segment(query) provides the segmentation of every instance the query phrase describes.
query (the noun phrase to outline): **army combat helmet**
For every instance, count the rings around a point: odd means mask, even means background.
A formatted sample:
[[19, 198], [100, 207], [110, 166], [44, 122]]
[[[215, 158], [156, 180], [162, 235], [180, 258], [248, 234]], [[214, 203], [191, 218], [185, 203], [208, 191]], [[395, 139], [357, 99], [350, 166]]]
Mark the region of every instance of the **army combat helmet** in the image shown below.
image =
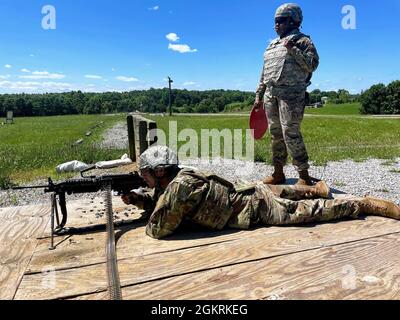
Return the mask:
[[178, 167], [179, 163], [178, 157], [176, 153], [168, 147], [164, 146], [153, 146], [148, 149], [142, 153], [139, 159], [139, 170], [156, 170], [157, 168], [161, 168]]
[[275, 19], [278, 18], [291, 18], [296, 24], [300, 25], [303, 21], [303, 15], [302, 10], [299, 5], [298, 5], [294, 3], [285, 3], [278, 8], [275, 15]]

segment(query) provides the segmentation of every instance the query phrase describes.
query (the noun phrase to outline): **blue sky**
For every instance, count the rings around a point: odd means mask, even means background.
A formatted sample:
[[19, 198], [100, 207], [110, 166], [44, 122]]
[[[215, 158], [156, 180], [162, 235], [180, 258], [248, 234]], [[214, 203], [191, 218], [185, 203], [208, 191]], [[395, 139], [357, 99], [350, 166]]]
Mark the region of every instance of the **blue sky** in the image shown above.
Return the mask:
[[[55, 92], [72, 90], [95, 91], [121, 91], [165, 87], [167, 75], [175, 80], [174, 87], [197, 90], [216, 89], [234, 89], [255, 91], [262, 66], [263, 53], [270, 40], [276, 37], [273, 27], [274, 11], [285, 1], [265, 0], [104, 0], [1, 0], [0, 8], [0, 93], [27, 92]], [[320, 66], [313, 78], [313, 84], [309, 89], [334, 90], [345, 88], [352, 92], [359, 92], [373, 84], [381, 82], [386, 83], [400, 78], [400, 44], [399, 40], [400, 22], [400, 0], [371, 1], [359, 0], [299, 1], [305, 16], [302, 32], [310, 35], [315, 43], [321, 58]], [[342, 7], [351, 4], [356, 10], [356, 30], [346, 30], [342, 28]], [[42, 8], [46, 5], [52, 5], [56, 10], [56, 30], [46, 30], [42, 28]]]

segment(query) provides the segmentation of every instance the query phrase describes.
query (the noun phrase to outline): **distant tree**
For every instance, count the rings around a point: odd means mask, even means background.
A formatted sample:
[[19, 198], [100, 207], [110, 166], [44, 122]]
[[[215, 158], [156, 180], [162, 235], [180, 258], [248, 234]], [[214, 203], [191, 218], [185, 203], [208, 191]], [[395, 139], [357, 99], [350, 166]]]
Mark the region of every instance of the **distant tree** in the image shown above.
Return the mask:
[[388, 114], [400, 114], [400, 81], [394, 81], [387, 86], [387, 91], [386, 102], [383, 106], [383, 113]]
[[351, 98], [349, 91], [348, 91], [344, 89], [339, 89], [337, 94], [338, 98], [337, 99], [337, 103], [346, 103], [350, 102], [350, 98]]
[[378, 84], [372, 86], [362, 94], [360, 99], [362, 104], [361, 109], [361, 113], [366, 114], [380, 114], [384, 110], [386, 101], [387, 89], [384, 84]]

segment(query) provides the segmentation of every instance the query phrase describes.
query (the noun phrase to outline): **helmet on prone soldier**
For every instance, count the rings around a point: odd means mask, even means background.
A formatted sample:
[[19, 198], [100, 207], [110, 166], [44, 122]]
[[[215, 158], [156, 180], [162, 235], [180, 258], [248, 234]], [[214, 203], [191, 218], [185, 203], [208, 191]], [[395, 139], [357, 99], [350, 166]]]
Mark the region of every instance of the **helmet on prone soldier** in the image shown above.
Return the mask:
[[142, 153], [139, 159], [139, 168], [141, 171], [150, 170], [154, 171], [159, 168], [177, 168], [179, 164], [178, 156], [174, 151], [169, 148], [165, 146], [153, 146], [148, 149]]

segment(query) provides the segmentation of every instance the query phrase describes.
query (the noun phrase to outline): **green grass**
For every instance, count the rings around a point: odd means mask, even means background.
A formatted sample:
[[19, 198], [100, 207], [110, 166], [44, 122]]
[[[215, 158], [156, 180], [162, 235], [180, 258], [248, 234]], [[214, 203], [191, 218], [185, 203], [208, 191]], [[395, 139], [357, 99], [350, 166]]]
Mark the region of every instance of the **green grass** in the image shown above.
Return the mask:
[[[330, 161], [337, 161], [347, 159], [352, 159], [356, 161], [362, 161], [369, 158], [388, 159], [393, 159], [400, 156], [400, 119], [374, 119], [366, 117], [358, 117], [340, 116], [336, 117], [322, 116], [320, 117], [305, 117], [302, 126], [302, 131], [311, 161], [318, 165], [322, 165]], [[161, 117], [152, 117], [157, 123], [159, 128], [163, 130], [168, 134], [168, 121], [173, 120], [178, 122], [178, 132], [185, 128], [194, 129], [200, 137], [200, 130], [214, 128], [221, 130], [225, 128], [231, 129], [248, 129], [248, 116], [211, 116], [195, 116]], [[256, 142], [255, 147], [255, 161], [266, 161], [270, 164], [271, 154], [270, 134], [266, 134], [263, 139]], [[184, 145], [186, 141], [178, 142], [178, 147]]]
[[[122, 150], [103, 150], [98, 147], [97, 143], [105, 129], [110, 127], [118, 121], [125, 121], [125, 115], [111, 116], [89, 115], [74, 116], [23, 118], [17, 118], [15, 125], [0, 126], [0, 188], [9, 186], [14, 182], [25, 183], [37, 178], [44, 178], [51, 175], [57, 179], [66, 177], [56, 175], [55, 168], [58, 164], [73, 160], [78, 160], [88, 163], [119, 158]], [[362, 161], [369, 158], [387, 159], [389, 165], [394, 158], [400, 157], [400, 119], [376, 119], [355, 114], [356, 105], [348, 106], [328, 106], [325, 115], [305, 117], [302, 127], [302, 131], [311, 160], [318, 165], [324, 164], [329, 161], [337, 161], [347, 159]], [[160, 117], [148, 117], [156, 121], [159, 128], [164, 130], [168, 134], [169, 120], [177, 120], [178, 132], [183, 129], [194, 129], [200, 138], [201, 129], [244, 129], [248, 129], [248, 115], [238, 116], [222, 115]], [[255, 142], [255, 161], [266, 162], [270, 163], [271, 153], [270, 135], [268, 134], [261, 140]], [[94, 131], [90, 138], [85, 137], [85, 133], [103, 120], [104, 124]], [[85, 138], [85, 143], [76, 147], [70, 146], [81, 137]], [[332, 116], [334, 111], [340, 110], [335, 108], [346, 108], [346, 114]], [[184, 145], [187, 141], [180, 141], [178, 147]], [[322, 113], [323, 108], [314, 110]], [[206, 154], [210, 154], [211, 150], [206, 150]], [[244, 135], [241, 143], [245, 143]], [[225, 144], [221, 142], [222, 149]]]
[[321, 115], [360, 115], [360, 110], [361, 106], [360, 103], [349, 103], [347, 104], [328, 104], [324, 106], [321, 108], [306, 108], [305, 114]]
[[[103, 131], [111, 126], [116, 122], [125, 119], [122, 115], [113, 116], [97, 115], [81, 115], [77, 116], [66, 116], [23, 118], [15, 118], [15, 124], [0, 126], [0, 187], [8, 187], [13, 181], [20, 182], [26, 182], [39, 177], [56, 176], [55, 167], [59, 164], [74, 160], [79, 160], [89, 164], [101, 160], [110, 160], [121, 155], [120, 151], [112, 150], [105, 150], [98, 148], [96, 144], [99, 140]], [[74, 142], [84, 137], [84, 142], [77, 146], [71, 146]], [[92, 136], [86, 138], [85, 133], [92, 130]], [[96, 124], [100, 126], [93, 129]]]

